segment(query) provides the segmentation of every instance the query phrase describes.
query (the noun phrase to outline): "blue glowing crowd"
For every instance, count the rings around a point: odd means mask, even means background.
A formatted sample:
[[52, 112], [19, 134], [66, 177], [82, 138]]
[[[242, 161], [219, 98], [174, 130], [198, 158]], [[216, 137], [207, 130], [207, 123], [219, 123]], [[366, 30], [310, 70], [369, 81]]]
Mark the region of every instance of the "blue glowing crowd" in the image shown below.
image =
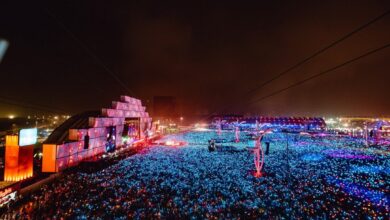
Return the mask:
[[[114, 219], [273, 219], [328, 219], [332, 218], [367, 219], [389, 219], [390, 205], [390, 150], [387, 146], [366, 148], [361, 140], [345, 137], [316, 137], [305, 135], [282, 133], [268, 134], [264, 140], [270, 143], [270, 150], [265, 160], [262, 177], [255, 177], [251, 174], [254, 169], [253, 155], [249, 149], [255, 144], [243, 131], [239, 143], [234, 142], [234, 133], [224, 130], [221, 135], [214, 131], [193, 131], [182, 134], [169, 136], [165, 138], [187, 142], [185, 146], [172, 146], [152, 145], [144, 148], [139, 152], [103, 170], [91, 174], [78, 171], [71, 172], [53, 183], [42, 187], [38, 192], [31, 195], [22, 205], [11, 208], [1, 217], [6, 218], [25, 218]], [[218, 144], [222, 146], [233, 146], [239, 150], [234, 152], [222, 151], [209, 152], [207, 144], [210, 139], [225, 140]]]

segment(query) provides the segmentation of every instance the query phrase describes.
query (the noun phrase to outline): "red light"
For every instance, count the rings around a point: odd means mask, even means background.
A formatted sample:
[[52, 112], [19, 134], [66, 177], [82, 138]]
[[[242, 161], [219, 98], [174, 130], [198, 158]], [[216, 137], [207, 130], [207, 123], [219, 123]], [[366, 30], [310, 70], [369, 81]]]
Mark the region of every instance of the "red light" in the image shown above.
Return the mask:
[[263, 176], [263, 174], [261, 172], [255, 171], [254, 170], [253, 175], [254, 177], [259, 178]]

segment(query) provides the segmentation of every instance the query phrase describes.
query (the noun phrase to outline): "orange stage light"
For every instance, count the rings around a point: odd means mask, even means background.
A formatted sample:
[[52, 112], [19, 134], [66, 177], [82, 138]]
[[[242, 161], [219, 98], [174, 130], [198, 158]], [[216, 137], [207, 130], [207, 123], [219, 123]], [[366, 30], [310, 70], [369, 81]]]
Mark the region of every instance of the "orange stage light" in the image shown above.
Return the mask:
[[18, 135], [6, 135], [5, 154], [5, 160], [4, 181], [19, 181], [33, 176], [33, 146], [27, 146], [19, 147], [18, 142]]
[[57, 146], [53, 144], [44, 144], [43, 147], [42, 167], [42, 172], [57, 172], [58, 170], [56, 164], [56, 156]]

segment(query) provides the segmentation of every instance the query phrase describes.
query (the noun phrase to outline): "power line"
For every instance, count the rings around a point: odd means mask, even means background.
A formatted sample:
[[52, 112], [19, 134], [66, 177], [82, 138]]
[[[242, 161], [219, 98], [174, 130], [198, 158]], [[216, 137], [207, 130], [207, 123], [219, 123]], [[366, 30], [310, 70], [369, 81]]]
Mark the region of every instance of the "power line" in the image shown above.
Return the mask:
[[296, 87], [309, 81], [317, 78], [321, 76], [336, 70], [354, 62], [385, 49], [389, 47], [390, 47], [390, 43], [389, 43], [380, 47], [365, 53], [359, 56], [344, 62], [340, 64], [326, 70], [320, 72], [302, 80], [288, 86], [284, 88], [267, 95], [248, 103], [248, 105], [250, 105], [261, 101], [281, 93], [289, 89]]
[[[295, 69], [306, 63], [312, 59], [323, 53], [329, 49], [339, 44], [352, 36], [357, 33], [361, 31], [389, 14], [390, 14], [390, 10], [387, 10], [387, 11], [378, 16], [371, 20], [361, 25], [352, 31], [326, 46], [300, 61], [294, 65], [283, 71], [278, 74], [272, 78], [264, 82], [258, 86], [246, 92], [240, 96], [239, 97], [241, 98], [250, 94], [260, 89], [290, 72]], [[231, 104], [226, 106], [222, 109], [219, 109], [223, 111], [230, 109], [233, 105], [234, 107], [234, 103]], [[217, 110], [210, 113], [212, 114], [216, 113]]]
[[59, 113], [62, 114], [66, 113], [65, 111], [58, 109], [52, 108], [45, 106], [35, 104], [27, 103], [20, 102], [7, 99], [8, 98], [0, 97], [0, 103], [16, 106], [29, 109], [37, 110], [43, 112]]
[[52, 13], [46, 8], [45, 7], [45, 12], [58, 23], [60, 27], [74, 40], [86, 51], [89, 56], [105, 70], [105, 72], [109, 74], [124, 90], [133, 96], [135, 96], [135, 93], [127, 87], [117, 75], [109, 68], [104, 63], [86, 44], [82, 41], [66, 26]]
[[25, 102], [20, 100], [15, 100], [15, 98], [13, 97], [8, 96], [0, 95], [0, 99], [7, 100], [11, 101], [12, 102], [26, 103], [24, 104], [28, 105], [37, 106], [48, 109], [56, 110], [60, 112], [60, 111], [64, 111], [65, 110], [54, 107], [45, 105], [38, 103]]
[[247, 92], [246, 94], [248, 94], [252, 93], [257, 90], [272, 82], [300, 66], [306, 63], [310, 60], [316, 57], [322, 53], [335, 46], [345, 40], [364, 29], [377, 21], [381, 19], [390, 13], [390, 9], [382, 14], [367, 22], [350, 32], [328, 45], [319, 50], [313, 54], [307, 57], [294, 65], [283, 71], [274, 77], [270, 79], [256, 87]]

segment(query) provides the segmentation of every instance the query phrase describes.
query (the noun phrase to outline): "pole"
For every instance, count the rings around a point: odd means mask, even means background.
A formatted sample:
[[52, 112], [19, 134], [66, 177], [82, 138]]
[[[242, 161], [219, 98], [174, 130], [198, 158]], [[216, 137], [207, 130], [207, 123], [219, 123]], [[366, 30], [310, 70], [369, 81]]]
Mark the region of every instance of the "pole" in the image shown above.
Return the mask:
[[[290, 173], [289, 156], [289, 135], [287, 131], [286, 132], [286, 159], [287, 165], [286, 163], [287, 167], [287, 180], [286, 182], [290, 192], [291, 192], [291, 186], [290, 182], [291, 178]], [[289, 205], [291, 211], [292, 209], [292, 201], [291, 196], [290, 194], [289, 201]]]
[[365, 123], [365, 144], [367, 148], [368, 146], [368, 127], [366, 121]]

